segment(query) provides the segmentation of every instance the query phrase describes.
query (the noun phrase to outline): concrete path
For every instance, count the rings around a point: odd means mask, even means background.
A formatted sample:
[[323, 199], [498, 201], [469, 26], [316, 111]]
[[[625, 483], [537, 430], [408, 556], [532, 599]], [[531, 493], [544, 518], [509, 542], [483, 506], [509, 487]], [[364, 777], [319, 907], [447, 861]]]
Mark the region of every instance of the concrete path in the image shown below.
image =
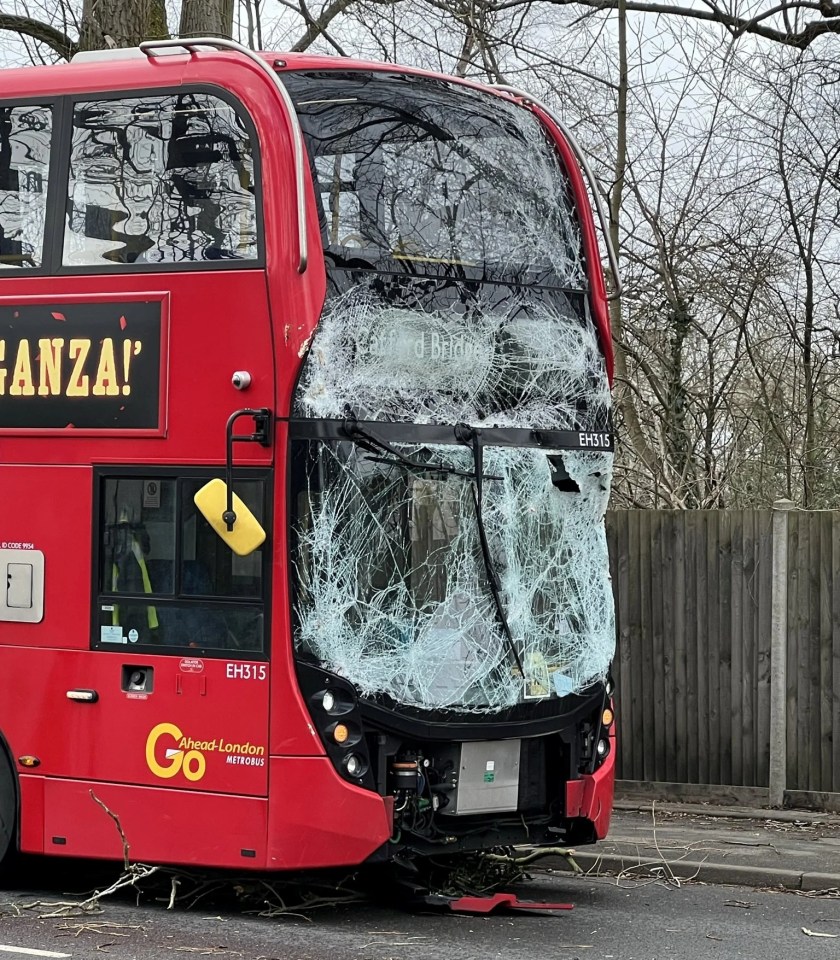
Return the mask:
[[[586, 873], [624, 874], [637, 877], [657, 877], [677, 883], [689, 879], [705, 882], [806, 891], [836, 890], [840, 898], [840, 815], [793, 811], [779, 811], [716, 806], [711, 804], [672, 804], [656, 802], [617, 801], [608, 839], [594, 846], [577, 848], [574, 859]], [[551, 868], [564, 869], [563, 860], [550, 861]]]

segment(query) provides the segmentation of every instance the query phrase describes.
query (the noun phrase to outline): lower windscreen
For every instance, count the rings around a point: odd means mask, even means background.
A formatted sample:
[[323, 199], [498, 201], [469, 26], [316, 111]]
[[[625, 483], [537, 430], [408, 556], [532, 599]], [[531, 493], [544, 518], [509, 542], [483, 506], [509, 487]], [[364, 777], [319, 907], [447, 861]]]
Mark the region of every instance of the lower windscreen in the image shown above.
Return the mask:
[[[527, 447], [486, 447], [479, 509], [472, 451], [459, 445], [396, 444], [393, 448], [414, 465], [349, 442], [304, 440], [295, 442], [293, 471], [295, 607], [298, 650], [352, 681], [364, 695], [383, 695], [416, 708], [493, 712], [533, 699], [557, 698], [578, 691], [605, 675], [614, 650], [614, 616], [603, 518], [607, 503], [612, 454], [606, 452], [552, 451]], [[488, 549], [481, 548], [482, 523]]]

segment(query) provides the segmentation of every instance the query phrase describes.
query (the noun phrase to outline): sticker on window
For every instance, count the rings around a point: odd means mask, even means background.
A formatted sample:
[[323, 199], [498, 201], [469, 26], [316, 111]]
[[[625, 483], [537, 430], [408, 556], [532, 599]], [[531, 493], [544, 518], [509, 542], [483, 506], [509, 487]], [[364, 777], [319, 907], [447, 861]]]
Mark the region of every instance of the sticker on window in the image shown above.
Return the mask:
[[114, 626], [101, 626], [100, 631], [100, 641], [103, 643], [113, 643], [126, 644], [127, 640], [123, 635], [121, 626], [118, 625]]

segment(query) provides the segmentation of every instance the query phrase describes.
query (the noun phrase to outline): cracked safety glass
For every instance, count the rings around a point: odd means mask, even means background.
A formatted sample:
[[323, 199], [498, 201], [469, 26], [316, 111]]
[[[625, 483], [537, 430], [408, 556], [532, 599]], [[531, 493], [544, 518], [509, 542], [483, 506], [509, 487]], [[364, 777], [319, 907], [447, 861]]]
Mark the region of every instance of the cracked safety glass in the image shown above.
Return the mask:
[[533, 114], [498, 98], [418, 78], [315, 73], [286, 76], [301, 117], [320, 201], [328, 290], [321, 321], [307, 348], [294, 402], [292, 432], [292, 517], [295, 645], [299, 654], [347, 678], [365, 697], [418, 709], [492, 714], [528, 700], [560, 699], [604, 678], [614, 651], [614, 616], [604, 524], [612, 464], [610, 397], [601, 346], [589, 312], [579, 229], [562, 164]]

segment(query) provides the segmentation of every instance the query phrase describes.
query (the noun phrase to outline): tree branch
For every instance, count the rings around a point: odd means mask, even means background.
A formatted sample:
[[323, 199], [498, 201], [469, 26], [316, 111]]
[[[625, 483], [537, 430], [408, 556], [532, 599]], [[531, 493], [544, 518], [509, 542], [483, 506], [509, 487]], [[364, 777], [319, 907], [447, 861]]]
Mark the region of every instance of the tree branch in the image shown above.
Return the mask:
[[[333, 2], [327, 5], [316, 19], [312, 20], [304, 10], [304, 16], [310, 22], [303, 36], [291, 48], [291, 52], [304, 52], [320, 36], [325, 34], [327, 28], [331, 22], [353, 4], [354, 0], [333, 0]], [[302, 11], [298, 7], [298, 12]]]
[[[786, 13], [790, 10], [810, 9], [820, 12], [825, 19], [806, 24], [801, 30], [794, 32], [764, 26], [762, 22], [768, 14], [764, 13], [751, 18], [735, 16], [715, 6], [710, 9], [703, 9], [675, 6], [671, 4], [651, 2], [644, 0], [626, 0], [626, 11], [661, 14], [718, 23], [724, 26], [735, 36], [750, 33], [781, 44], [805, 50], [816, 38], [827, 34], [840, 33], [840, 4], [827, 2], [817, 4], [806, 0], [799, 0], [779, 5], [773, 11]], [[558, 6], [580, 5], [595, 10], [618, 10], [620, 0], [548, 0]], [[501, 0], [492, 6], [497, 11], [519, 6], [532, 0]]]
[[23, 35], [45, 44], [62, 57], [68, 61], [78, 50], [78, 43], [72, 40], [64, 33], [51, 25], [30, 17], [0, 13], [0, 30], [5, 30]]

